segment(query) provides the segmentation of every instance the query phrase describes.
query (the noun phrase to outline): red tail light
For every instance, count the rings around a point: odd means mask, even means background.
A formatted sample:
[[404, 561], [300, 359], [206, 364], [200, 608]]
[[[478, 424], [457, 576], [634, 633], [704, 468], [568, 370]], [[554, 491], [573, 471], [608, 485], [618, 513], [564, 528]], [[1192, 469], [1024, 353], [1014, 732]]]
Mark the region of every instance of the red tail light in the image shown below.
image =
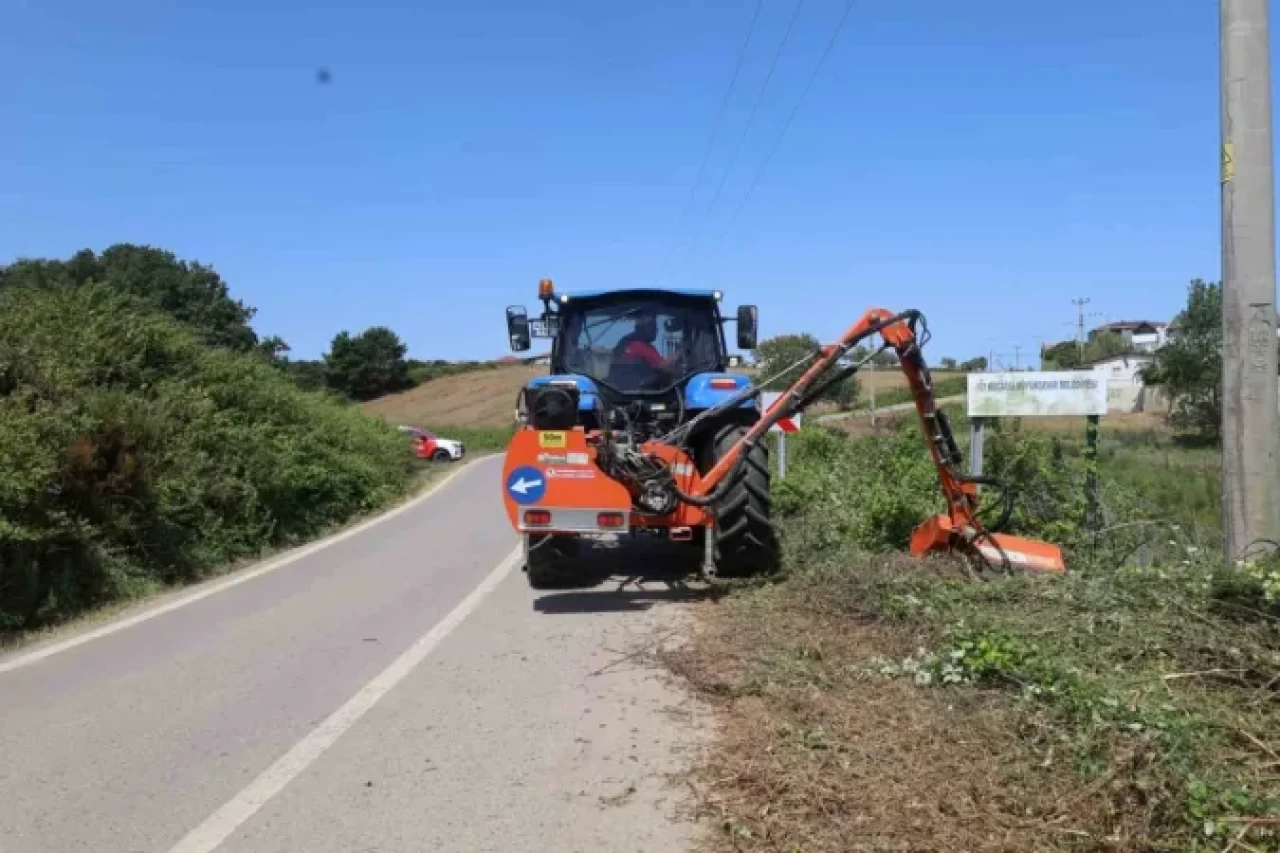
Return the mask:
[[614, 512], [604, 512], [598, 514], [597, 521], [598, 526], [602, 528], [619, 528], [623, 526], [625, 522], [623, 514]]
[[527, 510], [524, 514], [524, 520], [526, 525], [535, 526], [543, 526], [551, 524], [551, 512], [544, 510]]
[[712, 389], [729, 390], [736, 389], [738, 386], [737, 380], [730, 378], [712, 378], [709, 384]]

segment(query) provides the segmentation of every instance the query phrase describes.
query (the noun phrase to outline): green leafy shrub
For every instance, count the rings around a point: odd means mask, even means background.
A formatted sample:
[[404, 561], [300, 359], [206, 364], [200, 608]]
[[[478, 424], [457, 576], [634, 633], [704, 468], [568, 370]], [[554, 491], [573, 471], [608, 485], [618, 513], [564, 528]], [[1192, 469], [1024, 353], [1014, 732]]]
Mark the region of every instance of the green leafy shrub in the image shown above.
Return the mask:
[[304, 392], [261, 356], [206, 347], [189, 328], [135, 298], [98, 284], [69, 289], [10, 288], [0, 294], [0, 629], [33, 626], [161, 584], [192, 580], [229, 561], [310, 537], [334, 524], [383, 505], [406, 488], [412, 461], [398, 432], [323, 393]]
[[852, 543], [867, 550], [880, 551], [905, 547], [914, 526], [942, 508], [936, 474], [919, 434], [913, 429], [885, 436], [853, 438], [819, 429], [804, 429], [790, 438], [788, 445], [789, 475], [775, 484], [775, 509], [781, 517], [804, 521], [789, 527], [797, 549], [811, 551]]
[[[1280, 562], [1268, 560], [1240, 567], [1222, 565], [1212, 541], [1204, 538], [1217, 474], [1203, 452], [1159, 446], [1120, 434], [1102, 441], [1097, 466], [1102, 530], [1085, 529], [1082, 443], [1028, 430], [1016, 421], [1003, 421], [988, 434], [987, 470], [1013, 486], [1017, 499], [1011, 530], [1063, 544], [1072, 573], [1066, 578], [1017, 577], [982, 584], [957, 579], [942, 566], [866, 552], [901, 551], [909, 527], [940, 508], [936, 476], [917, 429], [856, 438], [808, 428], [790, 439], [789, 475], [775, 487], [792, 581], [756, 591], [802, 604], [808, 614], [840, 613], [851, 625], [874, 625], [892, 640], [893, 656], [864, 658], [857, 663], [859, 673], [908, 679], [921, 687], [1000, 694], [1015, 709], [1019, 743], [1039, 764], [1079, 775], [1083, 798], [1100, 802], [1091, 835], [1126, 839], [1117, 849], [1276, 849], [1280, 794], [1274, 770], [1280, 719]], [[831, 651], [824, 672], [840, 671]]]

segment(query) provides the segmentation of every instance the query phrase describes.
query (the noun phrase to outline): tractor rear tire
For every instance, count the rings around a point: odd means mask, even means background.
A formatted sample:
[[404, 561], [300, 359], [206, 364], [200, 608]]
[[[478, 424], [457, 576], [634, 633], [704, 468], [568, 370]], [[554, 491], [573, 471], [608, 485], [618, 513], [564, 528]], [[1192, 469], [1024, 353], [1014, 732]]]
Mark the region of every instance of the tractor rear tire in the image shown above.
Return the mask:
[[542, 534], [530, 536], [526, 570], [529, 586], [534, 589], [553, 589], [576, 585], [583, 579], [583, 569], [580, 557], [580, 540], [574, 536]]
[[[770, 518], [771, 508], [769, 455], [768, 444], [762, 440], [745, 455], [731, 485], [714, 508], [716, 519], [715, 561], [718, 575], [728, 577], [771, 575], [778, 571], [780, 564], [780, 544], [777, 532]], [[725, 455], [748, 431], [748, 426], [732, 424], [721, 428], [705, 446], [704, 473]]]

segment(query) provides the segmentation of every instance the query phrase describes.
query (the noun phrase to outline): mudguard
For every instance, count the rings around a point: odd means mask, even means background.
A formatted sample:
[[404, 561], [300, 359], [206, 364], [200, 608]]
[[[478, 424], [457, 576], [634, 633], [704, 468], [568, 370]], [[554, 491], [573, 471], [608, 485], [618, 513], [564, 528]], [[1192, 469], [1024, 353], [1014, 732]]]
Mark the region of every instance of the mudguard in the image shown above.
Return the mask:
[[[704, 410], [720, 404], [752, 385], [750, 378], [742, 374], [713, 372], [695, 374], [686, 384], [685, 397], [686, 408], [693, 410]], [[757, 399], [752, 397], [742, 403], [741, 408], [757, 408]]]
[[[750, 386], [750, 378], [741, 374], [716, 372], [696, 373], [685, 385], [685, 406], [691, 410], [705, 410], [721, 403]], [[591, 378], [578, 374], [553, 374], [532, 378], [525, 386], [531, 388], [562, 384], [576, 386], [579, 392], [579, 411], [594, 411], [597, 406], [598, 387]], [[757, 400], [752, 398], [742, 402], [741, 407], [748, 409], [757, 408]]]

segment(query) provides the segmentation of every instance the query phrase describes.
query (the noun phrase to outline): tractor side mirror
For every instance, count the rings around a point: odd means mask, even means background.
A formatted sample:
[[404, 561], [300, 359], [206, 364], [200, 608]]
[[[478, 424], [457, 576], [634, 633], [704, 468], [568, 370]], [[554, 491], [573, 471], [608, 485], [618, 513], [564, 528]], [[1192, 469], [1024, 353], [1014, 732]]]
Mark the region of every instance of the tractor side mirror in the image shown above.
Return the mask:
[[506, 310], [506, 319], [511, 350], [519, 353], [531, 349], [531, 338], [527, 310], [522, 306], [509, 306]]
[[737, 332], [737, 347], [741, 350], [751, 351], [757, 348], [757, 323], [758, 311], [755, 305], [743, 305], [738, 307], [736, 320]]

